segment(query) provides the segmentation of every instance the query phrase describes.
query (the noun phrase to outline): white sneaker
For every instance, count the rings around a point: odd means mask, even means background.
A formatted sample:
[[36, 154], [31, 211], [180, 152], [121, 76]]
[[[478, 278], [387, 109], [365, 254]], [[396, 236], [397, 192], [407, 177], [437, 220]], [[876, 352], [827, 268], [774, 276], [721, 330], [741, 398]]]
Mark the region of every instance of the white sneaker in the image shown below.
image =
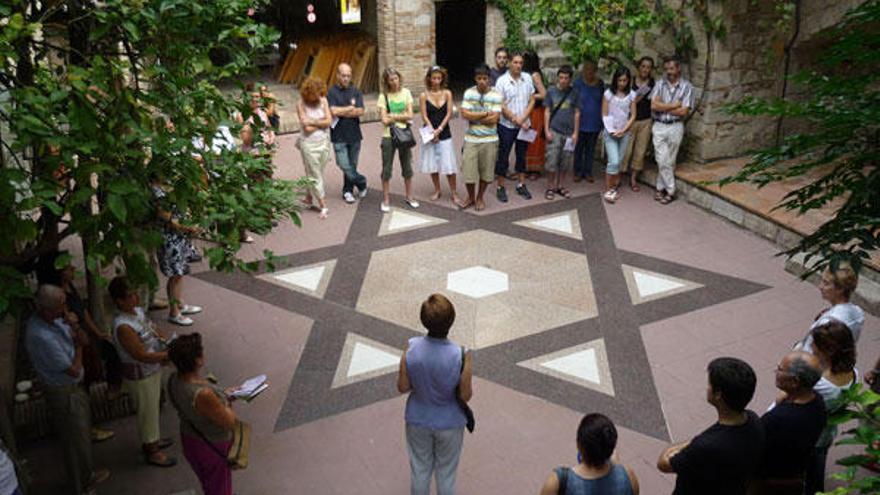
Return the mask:
[[343, 196], [345, 202], [350, 204], [355, 202], [355, 198], [351, 192], [345, 192]]
[[380, 204], [380, 208], [381, 212], [385, 213], [389, 213], [391, 210], [391, 209], [390, 205], [383, 202]]
[[173, 317], [169, 315], [168, 320], [169, 322], [180, 326], [190, 326], [194, 323], [192, 319], [185, 316], [181, 314]]
[[202, 312], [203, 308], [199, 306], [192, 305], [183, 305], [180, 309], [180, 314], [185, 315], [196, 314]]
[[365, 188], [361, 190], [359, 188], [359, 198], [362, 199], [366, 197], [368, 192], [367, 188]]
[[406, 199], [405, 201], [408, 206], [413, 209], [415, 209], [419, 208], [420, 204], [417, 200], [413, 199]]

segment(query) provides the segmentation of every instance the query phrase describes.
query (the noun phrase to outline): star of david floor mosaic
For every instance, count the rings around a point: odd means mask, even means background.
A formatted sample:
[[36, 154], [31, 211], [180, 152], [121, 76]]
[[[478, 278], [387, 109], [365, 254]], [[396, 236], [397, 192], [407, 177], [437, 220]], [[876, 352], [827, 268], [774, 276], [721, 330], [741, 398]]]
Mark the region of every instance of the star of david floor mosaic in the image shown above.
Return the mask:
[[275, 424], [276, 432], [398, 396], [395, 378], [400, 355], [408, 339], [425, 333], [418, 320], [419, 303], [432, 293], [441, 291], [453, 301], [458, 315], [449, 338], [474, 350], [475, 376], [578, 411], [591, 410], [607, 414], [620, 425], [661, 440], [669, 440], [670, 436], [639, 330], [639, 326], [739, 298], [768, 288], [761, 284], [617, 249], [600, 196], [593, 194], [568, 201], [552, 202], [480, 216], [427, 204], [416, 211], [397, 209], [381, 214], [376, 193], [360, 203], [344, 244], [289, 255], [282, 270], [251, 275], [205, 272], [196, 276], [203, 280], [312, 319], [314, 323]]

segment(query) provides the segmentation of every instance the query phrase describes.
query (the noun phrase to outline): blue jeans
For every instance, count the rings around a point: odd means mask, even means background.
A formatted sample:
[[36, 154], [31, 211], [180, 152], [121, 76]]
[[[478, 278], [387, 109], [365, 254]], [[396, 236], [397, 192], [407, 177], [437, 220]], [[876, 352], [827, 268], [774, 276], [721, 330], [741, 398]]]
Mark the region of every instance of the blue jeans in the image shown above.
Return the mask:
[[343, 193], [352, 193], [355, 186], [361, 191], [365, 191], [367, 187], [367, 182], [366, 177], [357, 172], [357, 167], [361, 142], [357, 141], [352, 143], [333, 143], [333, 147], [335, 152], [337, 165], [342, 171], [344, 175]]
[[596, 144], [598, 138], [599, 132], [595, 132], [579, 131], [578, 140], [575, 147], [574, 156], [574, 175], [580, 177], [584, 178], [592, 176], [592, 170]]
[[606, 131], [604, 134], [604, 142], [607, 158], [606, 174], [611, 175], [618, 175], [620, 170], [620, 165], [626, 150], [628, 142], [630, 137], [629, 133], [619, 138], [614, 137]]
[[517, 136], [520, 130], [519, 128], [511, 129], [499, 124], [497, 127], [499, 138], [499, 148], [494, 175], [503, 177], [506, 176], [509, 166], [509, 156], [511, 148], [515, 146], [515, 171], [518, 173], [526, 173], [526, 156], [529, 143], [526, 141], [518, 140]]

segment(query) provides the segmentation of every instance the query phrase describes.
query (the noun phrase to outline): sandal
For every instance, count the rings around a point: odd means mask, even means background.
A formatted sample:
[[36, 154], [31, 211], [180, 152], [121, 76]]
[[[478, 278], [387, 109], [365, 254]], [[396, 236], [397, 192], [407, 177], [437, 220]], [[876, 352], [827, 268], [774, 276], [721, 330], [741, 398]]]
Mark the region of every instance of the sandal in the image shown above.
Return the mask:
[[636, 182], [636, 184], [630, 183], [630, 187], [633, 192], [640, 192], [641, 188], [640, 187]]
[[471, 200], [466, 200], [466, 201], [457, 205], [459, 209], [459, 210], [463, 211], [468, 209], [475, 205], [474, 204]]
[[475, 211], [483, 211], [486, 207], [485, 202], [477, 200], [475, 207]]
[[664, 198], [659, 201], [662, 205], [667, 205], [672, 202], [675, 201], [676, 197], [673, 193], [672, 195], [667, 195], [663, 197]]
[[665, 197], [665, 192], [659, 190], [655, 192], [654, 196], [654, 200], [660, 202], [658, 201], [662, 201]]
[[555, 191], [552, 189], [546, 189], [544, 196], [546, 200], [554, 200], [555, 198]]
[[556, 188], [556, 193], [562, 196], [567, 199], [571, 199], [572, 195], [571, 191], [565, 188], [561, 187], [557, 189]]
[[318, 218], [322, 220], [327, 218], [328, 217], [329, 209], [325, 207], [326, 208], [322, 208], [319, 213]]

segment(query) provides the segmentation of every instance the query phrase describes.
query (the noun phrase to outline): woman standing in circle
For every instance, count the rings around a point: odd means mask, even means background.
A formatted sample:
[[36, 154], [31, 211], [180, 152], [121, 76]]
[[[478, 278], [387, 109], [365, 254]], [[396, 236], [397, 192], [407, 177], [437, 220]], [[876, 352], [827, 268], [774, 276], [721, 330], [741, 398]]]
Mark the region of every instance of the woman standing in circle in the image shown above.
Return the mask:
[[556, 468], [541, 488], [541, 495], [586, 495], [591, 494], [614, 495], [639, 495], [638, 479], [632, 469], [617, 462], [613, 455], [617, 442], [617, 431], [612, 421], [602, 414], [595, 413], [584, 416], [578, 428], [576, 440], [580, 462], [573, 468], [564, 467]]
[[396, 149], [400, 163], [405, 185], [405, 201], [411, 208], [415, 209], [419, 207], [419, 203], [414, 198], [412, 192], [412, 149], [408, 148], [395, 148], [391, 136], [391, 125], [404, 129], [410, 125], [413, 115], [413, 100], [411, 92], [402, 86], [402, 77], [397, 70], [389, 67], [382, 73], [382, 83], [384, 92], [379, 95], [377, 105], [384, 128], [381, 144], [383, 201], [380, 206], [382, 213], [390, 213], [390, 181], [392, 174], [394, 154]]
[[430, 127], [433, 134], [433, 140], [428, 143], [423, 143], [421, 147], [421, 172], [431, 174], [434, 190], [430, 199], [436, 202], [441, 196], [440, 174], [445, 175], [449, 184], [453, 204], [458, 205], [459, 199], [456, 191], [458, 167], [456, 161], [451, 132], [449, 124], [453, 114], [453, 99], [452, 92], [447, 89], [448, 79], [448, 74], [445, 68], [438, 66], [433, 66], [428, 70], [425, 80], [427, 90], [420, 95], [420, 111], [425, 126]]
[[[300, 85], [300, 93], [301, 99], [297, 106], [298, 116], [302, 130], [302, 134], [298, 143], [300, 149], [306, 176], [314, 182], [308, 188], [305, 203], [306, 207], [319, 210], [319, 219], [326, 219], [329, 211], [326, 206], [323, 182], [323, 172], [330, 159], [331, 144], [328, 130], [332, 122], [332, 118], [326, 96], [326, 87], [323, 81], [313, 77], [309, 77]], [[312, 202], [317, 200], [317, 206]]]
[[630, 71], [625, 67], [619, 67], [614, 74], [609, 88], [604, 92], [602, 104], [603, 121], [605, 126], [604, 141], [608, 161], [606, 170], [604, 199], [611, 204], [620, 199], [618, 190], [620, 165], [628, 143], [629, 133], [636, 116], [636, 93], [630, 89], [631, 79]]
[[402, 393], [409, 393], [405, 411], [407, 449], [409, 453], [411, 470], [411, 495], [429, 495], [432, 475], [436, 478], [437, 495], [453, 495], [455, 490], [456, 473], [463, 442], [463, 434], [467, 419], [457, 399], [468, 402], [472, 396], [472, 359], [465, 349], [446, 338], [455, 318], [455, 311], [451, 302], [442, 294], [433, 294], [422, 304], [420, 316], [422, 324], [429, 330], [427, 336], [411, 338], [401, 359], [398, 380], [398, 390]]
[[167, 389], [171, 401], [179, 416], [182, 449], [185, 457], [198, 477], [205, 495], [232, 495], [232, 472], [225, 456], [231, 446], [237, 418], [225, 391], [210, 383], [201, 373], [204, 363], [204, 355], [200, 333], [179, 336], [169, 345], [168, 356], [178, 372], [169, 377]]
[[530, 75], [535, 89], [535, 104], [530, 117], [533, 127], [537, 132], [535, 140], [528, 145], [526, 156], [526, 167], [529, 179], [535, 181], [544, 170], [546, 147], [544, 127], [544, 111], [543, 102], [547, 91], [544, 82], [544, 77], [540, 68], [540, 59], [534, 51], [528, 51], [524, 53], [523, 72]]

